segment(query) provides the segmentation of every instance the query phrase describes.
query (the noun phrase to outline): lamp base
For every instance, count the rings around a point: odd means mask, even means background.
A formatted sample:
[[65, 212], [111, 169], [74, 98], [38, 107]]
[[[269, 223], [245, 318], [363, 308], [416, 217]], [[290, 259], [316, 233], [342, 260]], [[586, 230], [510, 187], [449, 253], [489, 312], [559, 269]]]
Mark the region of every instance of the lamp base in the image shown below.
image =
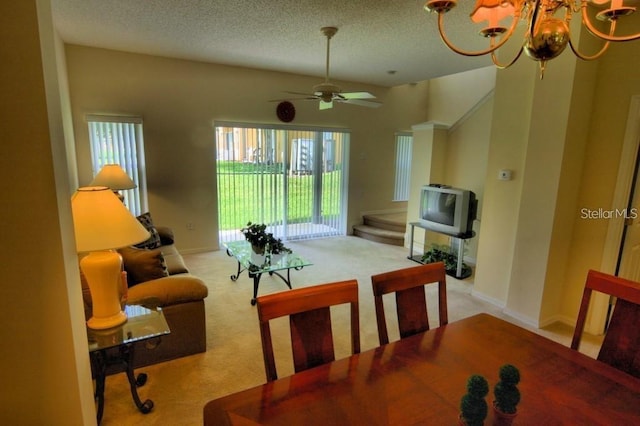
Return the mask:
[[91, 293], [92, 301], [92, 316], [87, 322], [88, 327], [94, 329], [106, 329], [120, 325], [127, 320], [127, 316], [122, 310], [120, 294], [122, 275], [122, 258], [116, 251], [106, 250], [92, 252], [80, 261], [80, 266], [86, 278]]
[[87, 326], [92, 329], [101, 330], [110, 328], [115, 327], [124, 323], [127, 321], [127, 316], [122, 310], [114, 315], [107, 317], [91, 317], [87, 322]]

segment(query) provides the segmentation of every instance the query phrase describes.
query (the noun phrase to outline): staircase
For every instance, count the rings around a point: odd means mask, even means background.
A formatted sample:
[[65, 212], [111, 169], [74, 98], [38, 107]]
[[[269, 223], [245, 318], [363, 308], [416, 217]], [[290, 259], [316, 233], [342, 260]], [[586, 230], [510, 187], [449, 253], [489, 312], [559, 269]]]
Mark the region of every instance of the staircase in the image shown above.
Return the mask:
[[353, 235], [361, 237], [369, 240], [391, 245], [404, 246], [404, 239], [406, 227], [406, 213], [393, 213], [389, 214], [372, 214], [363, 216], [363, 224], [353, 226]]

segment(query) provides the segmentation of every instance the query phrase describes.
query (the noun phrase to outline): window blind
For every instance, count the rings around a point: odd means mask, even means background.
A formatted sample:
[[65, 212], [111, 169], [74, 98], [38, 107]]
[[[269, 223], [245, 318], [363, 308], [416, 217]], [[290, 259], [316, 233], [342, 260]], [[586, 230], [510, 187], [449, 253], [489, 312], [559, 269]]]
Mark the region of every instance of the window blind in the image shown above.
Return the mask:
[[409, 197], [410, 187], [411, 163], [412, 149], [412, 144], [413, 138], [411, 134], [400, 133], [396, 135], [396, 153], [395, 176], [394, 197], [394, 201], [408, 201]]
[[88, 115], [87, 119], [89, 130], [93, 177], [97, 174], [105, 164], [119, 164], [136, 185], [135, 189], [120, 191], [125, 199], [125, 203], [131, 212], [137, 216], [148, 211], [146, 192], [146, 182], [142, 125], [142, 119], [135, 117]]

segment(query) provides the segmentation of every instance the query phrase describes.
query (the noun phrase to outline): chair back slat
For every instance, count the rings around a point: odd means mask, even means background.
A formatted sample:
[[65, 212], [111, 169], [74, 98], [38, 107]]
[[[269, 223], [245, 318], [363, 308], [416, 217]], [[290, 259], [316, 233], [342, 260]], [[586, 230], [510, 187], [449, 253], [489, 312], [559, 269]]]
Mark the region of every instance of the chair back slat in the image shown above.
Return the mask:
[[443, 262], [437, 262], [378, 274], [371, 277], [380, 345], [389, 343], [383, 299], [383, 295], [390, 293], [396, 293], [396, 305], [400, 337], [403, 338], [429, 329], [429, 325], [425, 291], [425, 285], [432, 283], [438, 283], [438, 301], [439, 325], [444, 325], [448, 323], [446, 287], [446, 274]]
[[618, 369], [640, 378], [640, 305], [628, 301], [623, 299], [618, 299], [612, 315], [611, 320], [597, 359], [608, 364], [613, 366]]
[[400, 337], [403, 338], [422, 332], [429, 330], [428, 314], [424, 286], [418, 286], [411, 288], [396, 292], [396, 299], [397, 313], [400, 333]]
[[266, 375], [268, 381], [277, 380], [277, 375], [269, 320], [289, 315], [289, 320], [294, 366], [296, 372], [304, 370], [324, 363], [333, 361], [335, 357], [331, 323], [330, 305], [350, 304], [351, 348], [353, 354], [360, 352], [358, 287], [356, 280], [344, 281], [301, 288], [263, 296], [257, 298], [257, 305]]
[[588, 273], [571, 346], [573, 350], [578, 350], [584, 329], [592, 293], [596, 291], [604, 293], [617, 298], [607, 329], [606, 334], [599, 352], [597, 359], [636, 377], [640, 378], [640, 319], [640, 283], [600, 272], [591, 270]]
[[301, 312], [290, 316], [290, 328], [295, 372], [297, 372], [323, 364], [334, 361], [335, 357], [331, 324], [330, 308], [326, 307], [305, 312]]

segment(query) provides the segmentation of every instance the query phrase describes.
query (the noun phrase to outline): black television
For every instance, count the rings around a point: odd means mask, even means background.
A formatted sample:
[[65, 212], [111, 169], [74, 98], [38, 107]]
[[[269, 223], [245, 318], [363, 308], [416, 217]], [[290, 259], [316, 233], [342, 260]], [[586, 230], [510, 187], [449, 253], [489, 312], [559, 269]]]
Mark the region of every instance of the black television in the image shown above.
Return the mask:
[[424, 228], [454, 236], [463, 236], [470, 235], [472, 231], [473, 222], [476, 218], [477, 210], [477, 201], [474, 192], [467, 190], [439, 184], [431, 184], [422, 186], [421, 192], [419, 216], [419, 222]]

